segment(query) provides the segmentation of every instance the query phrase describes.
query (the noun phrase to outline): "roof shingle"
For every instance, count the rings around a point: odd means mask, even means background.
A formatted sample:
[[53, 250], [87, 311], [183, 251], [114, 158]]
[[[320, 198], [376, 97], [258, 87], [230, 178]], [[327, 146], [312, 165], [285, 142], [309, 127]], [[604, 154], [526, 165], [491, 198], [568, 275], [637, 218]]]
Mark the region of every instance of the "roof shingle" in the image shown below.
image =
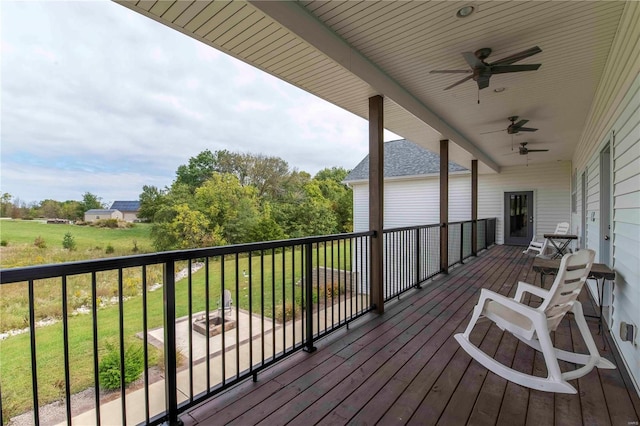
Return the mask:
[[[403, 139], [402, 140], [390, 141], [384, 143], [384, 178], [392, 177], [415, 176], [439, 173], [440, 169], [440, 159], [439, 155], [421, 147], [407, 140]], [[369, 176], [369, 156], [367, 155], [345, 178], [344, 182], [367, 180]], [[453, 162], [449, 162], [449, 172], [466, 171], [467, 169]]]

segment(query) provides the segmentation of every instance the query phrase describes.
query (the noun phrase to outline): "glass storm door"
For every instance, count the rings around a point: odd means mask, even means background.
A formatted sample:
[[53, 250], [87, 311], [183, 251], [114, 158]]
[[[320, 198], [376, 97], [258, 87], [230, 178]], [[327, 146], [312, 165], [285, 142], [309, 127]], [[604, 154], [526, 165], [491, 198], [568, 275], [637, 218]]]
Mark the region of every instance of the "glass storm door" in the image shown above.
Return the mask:
[[504, 233], [504, 244], [511, 245], [527, 246], [533, 237], [533, 214], [534, 210], [533, 201], [533, 191], [527, 191], [525, 192], [506, 192], [504, 196], [504, 222], [505, 226]]

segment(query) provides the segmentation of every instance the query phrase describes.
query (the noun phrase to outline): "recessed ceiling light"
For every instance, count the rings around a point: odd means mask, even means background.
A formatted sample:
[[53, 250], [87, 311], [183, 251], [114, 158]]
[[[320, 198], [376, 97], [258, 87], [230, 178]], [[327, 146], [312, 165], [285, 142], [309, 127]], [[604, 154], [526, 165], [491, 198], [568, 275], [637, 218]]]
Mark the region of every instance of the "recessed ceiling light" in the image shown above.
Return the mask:
[[499, 87], [495, 89], [494, 90], [495, 93], [500, 93], [505, 91], [507, 89], [504, 87]]
[[469, 16], [475, 11], [475, 7], [471, 5], [467, 5], [462, 7], [456, 12], [456, 17], [460, 18], [464, 18]]

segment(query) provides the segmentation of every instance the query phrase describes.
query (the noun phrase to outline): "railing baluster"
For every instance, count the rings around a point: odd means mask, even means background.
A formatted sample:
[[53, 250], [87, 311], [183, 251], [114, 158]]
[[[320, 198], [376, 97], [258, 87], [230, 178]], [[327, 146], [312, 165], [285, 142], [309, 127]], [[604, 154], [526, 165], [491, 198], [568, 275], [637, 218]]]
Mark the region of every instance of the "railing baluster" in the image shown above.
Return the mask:
[[187, 264], [188, 270], [187, 276], [188, 280], [187, 286], [188, 296], [188, 322], [189, 326], [187, 327], [188, 331], [188, 340], [189, 362], [189, 401], [193, 402], [194, 389], [193, 384], [193, 342], [192, 329], [191, 324], [193, 324], [193, 304], [192, 271], [192, 259], [189, 259]]
[[[148, 359], [148, 323], [147, 290], [147, 265], [142, 265], [142, 298], [143, 320], [143, 343], [144, 365], [144, 381], [145, 403], [145, 421], [148, 425], [150, 416], [149, 397], [149, 376], [148, 372], [149, 368]], [[99, 425], [100, 421], [98, 420], [97, 424]]]
[[119, 322], [119, 338], [120, 360], [120, 379], [122, 424], [126, 426], [126, 395], [125, 372], [125, 359], [124, 336], [124, 320], [123, 277], [123, 272], [122, 268], [118, 268], [118, 300]]
[[66, 408], [67, 424], [72, 425], [71, 400], [70, 382], [69, 353], [68, 312], [67, 291], [67, 275], [62, 275], [62, 309], [63, 331], [64, 362], [65, 372], [64, 371], [65, 380], [65, 392]]
[[276, 281], [275, 277], [276, 273], [276, 264], [275, 260], [276, 254], [275, 248], [271, 248], [271, 271], [272, 281], [271, 285], [272, 289], [272, 310], [272, 327], [271, 331], [272, 337], [272, 360], [276, 360], [276, 300], [275, 296], [276, 288]]
[[306, 339], [304, 351], [309, 352], [313, 352], [317, 349], [313, 345], [313, 307], [312, 294], [313, 280], [312, 276], [313, 272], [312, 257], [312, 243], [308, 243], [303, 248], [305, 251], [305, 271], [304, 275], [306, 306]]
[[261, 304], [261, 365], [264, 366], [265, 362], [265, 331], [264, 314], [265, 312], [264, 299], [264, 252], [262, 249], [260, 252], [260, 282], [261, 294], [260, 298]]
[[176, 426], [180, 424], [178, 416], [177, 389], [177, 381], [176, 336], [175, 325], [176, 321], [175, 292], [175, 265], [173, 260], [165, 261], [164, 268], [163, 305], [164, 305], [164, 335], [165, 377], [165, 389], [167, 416], [167, 421], [170, 426]]
[[34, 424], [39, 425], [39, 413], [38, 390], [37, 368], [36, 345], [35, 331], [36, 327], [35, 320], [35, 308], [34, 285], [34, 281], [29, 279], [28, 284], [29, 310], [29, 324], [30, 342], [31, 364], [32, 386], [33, 406]]
[[[96, 422], [97, 426], [101, 424], [100, 413], [100, 396], [99, 373], [98, 350], [98, 336], [97, 321], [98, 317], [97, 312], [98, 307], [97, 304], [97, 284], [96, 273], [94, 270], [91, 274], [92, 311], [92, 332], [94, 379], [94, 389]], [[143, 293], [143, 301], [145, 295]], [[146, 329], [145, 331], [145, 339], [146, 337]], [[145, 343], [146, 345], [146, 338]]]
[[[210, 268], [209, 266], [210, 262], [210, 258], [206, 256], [205, 261], [205, 278], [204, 282], [205, 288], [205, 323], [208, 329], [209, 324], [210, 312]], [[211, 387], [210, 378], [210, 339], [207, 331], [205, 338], [205, 348], [206, 356], [205, 354], [206, 372], [206, 389], [208, 393]]]
[[[224, 295], [226, 286], [225, 283], [225, 258], [223, 254], [220, 258], [220, 271], [221, 283], [220, 285], [221, 289], [218, 310], [218, 314], [221, 318], [222, 328], [221, 338], [222, 342], [221, 353], [221, 368], [222, 386], [226, 384], [226, 332], [226, 303]], [[207, 341], [210, 340], [207, 327], [207, 336], [206, 334]], [[209, 316], [207, 316], [207, 326], [209, 328]], [[211, 355], [207, 351], [207, 359]], [[239, 346], [239, 342], [236, 342], [236, 346]], [[236, 300], [236, 304], [240, 301]], [[237, 323], [236, 328], [239, 327]]]

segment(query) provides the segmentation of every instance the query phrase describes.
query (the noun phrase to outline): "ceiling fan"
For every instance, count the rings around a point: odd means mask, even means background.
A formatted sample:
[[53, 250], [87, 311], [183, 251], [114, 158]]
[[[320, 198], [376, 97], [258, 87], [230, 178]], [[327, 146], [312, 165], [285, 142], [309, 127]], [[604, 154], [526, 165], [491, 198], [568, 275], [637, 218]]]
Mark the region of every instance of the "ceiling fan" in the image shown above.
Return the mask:
[[534, 132], [539, 129], [533, 128], [523, 127], [529, 120], [522, 119], [516, 123], [519, 117], [517, 116], [512, 116], [507, 119], [512, 122], [506, 129], [502, 129], [494, 131], [486, 132], [480, 134], [486, 134], [500, 132], [506, 130], [508, 134], [512, 135], [521, 132]]
[[512, 123], [505, 129], [500, 129], [500, 130], [481, 133], [482, 134], [487, 134], [499, 132], [506, 130], [508, 134], [512, 135], [511, 145], [513, 151], [513, 135], [522, 132], [534, 132], [539, 129], [534, 128], [522, 127], [530, 120], [524, 120], [526, 119], [521, 120], [516, 123], [519, 117], [517, 116], [512, 116], [507, 118]]
[[542, 64], [511, 65], [514, 63], [543, 51], [537, 46], [531, 48], [515, 54], [506, 57], [491, 63], [485, 61], [490, 55], [493, 49], [487, 48], [482, 48], [473, 52], [465, 52], [461, 54], [471, 69], [469, 70], [433, 70], [429, 73], [473, 73], [443, 90], [448, 90], [468, 80], [473, 79], [477, 84], [479, 90], [488, 87], [490, 78], [493, 74], [497, 74], [537, 70]]
[[526, 147], [528, 143], [529, 142], [522, 142], [521, 144], [520, 142], [519, 153], [521, 155], [528, 155], [528, 153], [537, 152], [546, 152], [550, 150], [548, 149], [529, 149]]
[[[529, 153], [538, 152], [546, 152], [550, 150], [546, 149], [528, 149], [527, 146], [528, 142], [521, 142], [520, 145], [518, 152], [519, 155], [526, 156], [526, 166], [528, 166], [528, 155]], [[515, 152], [508, 154], [504, 154], [507, 155], [512, 155], [516, 154]]]

